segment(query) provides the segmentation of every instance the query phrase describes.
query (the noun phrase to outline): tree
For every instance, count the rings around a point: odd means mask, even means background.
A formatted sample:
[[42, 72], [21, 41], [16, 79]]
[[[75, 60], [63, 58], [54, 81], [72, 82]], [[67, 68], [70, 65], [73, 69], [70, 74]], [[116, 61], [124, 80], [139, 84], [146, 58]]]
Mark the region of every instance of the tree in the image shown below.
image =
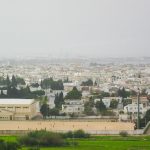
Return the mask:
[[17, 76], [16, 79], [17, 84], [20, 85], [25, 85], [26, 84], [24, 79], [20, 77]]
[[41, 96], [45, 95], [45, 91], [41, 90], [36, 90], [38, 91], [33, 91], [32, 94], [34, 94], [36, 96]]
[[131, 90], [130, 94], [132, 95], [130, 96], [137, 96], [137, 95], [136, 91], [132, 90]]
[[4, 77], [0, 77], [0, 85], [5, 86], [7, 85], [6, 80], [5, 81]]
[[11, 84], [8, 74], [7, 77], [6, 82], [8, 88], [9, 86], [10, 88]]
[[53, 78], [47, 78], [42, 81], [41, 82], [41, 86], [43, 89], [47, 89], [51, 88], [53, 90], [63, 90], [64, 88], [62, 80], [54, 81]]
[[45, 103], [45, 104], [42, 105], [40, 111], [43, 116], [43, 118], [47, 118], [45, 117], [49, 115], [49, 105]]
[[141, 74], [139, 72], [138, 77], [139, 78], [141, 78]]
[[[0, 88], [1, 91], [0, 92], [0, 98], [23, 98], [30, 99], [37, 98], [37, 97], [45, 95], [45, 92], [41, 90], [36, 90], [38, 91], [31, 92], [29, 86], [24, 87], [26, 88], [21, 87], [20, 89], [17, 89], [17, 85], [18, 83], [23, 85], [25, 83], [23, 78], [15, 77], [13, 74], [11, 81], [10, 80], [8, 74], [6, 79], [5, 79], [2, 77], [0, 77], [0, 84], [1, 84], [4, 86]], [[7, 90], [7, 94], [6, 95], [3, 93], [3, 89], [4, 90]]]
[[13, 87], [17, 87], [17, 82], [15, 76], [13, 74], [12, 79], [11, 86]]
[[14, 98], [18, 98], [18, 94], [19, 94], [17, 89], [15, 88], [17, 87], [12, 87], [11, 90], [11, 95], [10, 96]]
[[116, 100], [112, 100], [110, 104], [110, 108], [115, 109], [116, 109], [118, 105], [118, 101]]
[[122, 97], [123, 98], [127, 98], [129, 95], [126, 91], [124, 87], [123, 88], [118, 90], [118, 96]]
[[[53, 132], [49, 132], [45, 130], [41, 130], [39, 131], [33, 131], [24, 136], [20, 137], [19, 140], [20, 144], [25, 146], [26, 147], [30, 147], [28, 146], [33, 147], [29, 150], [33, 149], [31, 150], [39, 150], [39, 148], [34, 148], [35, 146], [44, 147], [58, 147], [63, 146], [68, 144], [68, 146], [70, 142], [66, 141], [64, 136], [62, 136], [63, 134]], [[3, 150], [2, 148], [1, 150]]]
[[59, 109], [55, 108], [51, 109], [49, 109], [49, 116], [58, 116], [59, 114]]
[[105, 91], [101, 92], [101, 96], [102, 98], [105, 97], [110, 97], [110, 94], [107, 92], [103, 92]]
[[79, 90], [75, 87], [74, 86], [71, 92], [70, 90], [69, 94], [68, 92], [65, 98], [66, 99], [81, 99], [82, 95], [80, 91], [77, 91]]
[[106, 110], [106, 106], [104, 104], [102, 100], [96, 102], [96, 107], [98, 111], [102, 112]]
[[[144, 117], [142, 118], [140, 118], [140, 127], [145, 127], [146, 125], [150, 120], [150, 109], [148, 110], [147, 110]], [[137, 123], [137, 122], [136, 121], [136, 123]]]
[[0, 98], [5, 98], [6, 96], [3, 92], [3, 90], [1, 90]]
[[84, 113], [87, 115], [94, 115], [93, 109], [94, 105], [94, 101], [91, 99], [85, 103], [84, 106]]
[[55, 102], [54, 100], [55, 106], [57, 109], [61, 109], [62, 105], [64, 102], [63, 94], [62, 91], [59, 95], [58, 92], [55, 96]]
[[41, 86], [43, 89], [47, 89], [51, 88], [51, 84], [53, 81], [53, 79], [51, 78], [47, 78], [41, 81]]
[[95, 80], [94, 86], [97, 86], [98, 85], [96, 81]]
[[90, 79], [86, 80], [88, 81], [83, 81], [81, 84], [81, 86], [93, 86], [93, 81]]
[[142, 89], [141, 94], [140, 95], [144, 97], [146, 97], [147, 96], [146, 89]]

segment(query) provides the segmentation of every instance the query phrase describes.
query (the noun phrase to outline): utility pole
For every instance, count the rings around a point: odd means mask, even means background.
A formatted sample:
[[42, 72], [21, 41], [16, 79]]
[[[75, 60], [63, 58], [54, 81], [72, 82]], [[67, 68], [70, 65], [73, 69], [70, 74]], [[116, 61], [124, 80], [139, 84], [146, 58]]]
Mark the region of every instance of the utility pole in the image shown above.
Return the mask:
[[137, 98], [137, 109], [138, 107], [137, 116], [137, 129], [140, 129], [140, 106], [139, 108], [140, 100], [140, 91], [138, 87]]

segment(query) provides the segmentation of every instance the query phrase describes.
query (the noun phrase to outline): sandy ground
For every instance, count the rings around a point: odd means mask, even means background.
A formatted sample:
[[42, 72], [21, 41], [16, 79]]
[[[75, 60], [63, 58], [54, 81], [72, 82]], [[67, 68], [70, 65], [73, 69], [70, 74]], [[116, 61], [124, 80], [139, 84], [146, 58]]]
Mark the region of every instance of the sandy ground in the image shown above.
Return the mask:
[[134, 125], [133, 123], [117, 122], [108, 122], [88, 121], [83, 122], [79, 121], [55, 121], [51, 120], [53, 121], [0, 121], [0, 130], [39, 130], [44, 129], [52, 131], [64, 131], [75, 130], [82, 129], [85, 131], [99, 131], [114, 130], [118, 131], [123, 130], [134, 130]]

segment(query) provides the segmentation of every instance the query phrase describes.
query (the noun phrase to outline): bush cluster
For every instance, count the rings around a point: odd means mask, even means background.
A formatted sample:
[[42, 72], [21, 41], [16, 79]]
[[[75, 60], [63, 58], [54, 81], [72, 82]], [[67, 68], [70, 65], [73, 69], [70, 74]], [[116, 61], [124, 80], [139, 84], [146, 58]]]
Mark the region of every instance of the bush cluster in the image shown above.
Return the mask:
[[63, 137], [62, 138], [61, 134], [56, 133], [52, 132], [44, 131], [46, 130], [40, 130], [42, 131], [37, 131], [31, 132], [27, 135], [20, 138], [19, 141], [21, 145], [30, 146], [47, 146], [45, 147], [54, 146], [63, 146], [67, 144]]
[[121, 135], [119, 136], [126, 137], [128, 136], [128, 133], [125, 131], [121, 131], [119, 134]]
[[31, 147], [27, 150], [40, 150], [40, 147], [53, 147], [58, 146], [56, 147], [63, 146], [68, 146], [73, 144], [75, 146], [79, 144], [76, 142], [71, 143], [71, 141], [68, 141], [67, 138], [89, 138], [90, 136], [90, 135], [86, 133], [82, 130], [70, 131], [66, 133], [60, 133], [50, 132], [45, 130], [41, 130], [39, 131], [35, 131], [31, 132], [24, 136], [18, 138], [17, 142], [9, 142], [2, 140], [0, 140], [0, 150], [17, 150], [22, 147], [20, 146], [24, 146]]
[[21, 147], [20, 146], [17, 142], [8, 142], [1, 140], [0, 141], [0, 150], [17, 150]]
[[75, 130], [77, 131], [72, 132], [74, 131], [70, 131], [64, 134], [64, 137], [67, 138], [88, 138], [91, 136], [87, 133], [86, 133], [82, 130]]

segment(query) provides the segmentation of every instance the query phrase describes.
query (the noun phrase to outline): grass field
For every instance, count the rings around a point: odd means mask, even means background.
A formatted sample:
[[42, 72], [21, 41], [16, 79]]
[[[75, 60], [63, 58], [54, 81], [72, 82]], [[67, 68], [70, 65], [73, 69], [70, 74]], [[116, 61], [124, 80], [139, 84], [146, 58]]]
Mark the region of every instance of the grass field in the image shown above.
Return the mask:
[[[126, 137], [114, 136], [96, 136], [98, 137], [93, 137], [89, 139], [81, 139], [75, 140], [73, 141], [78, 142], [78, 146], [66, 147], [57, 147], [45, 148], [41, 148], [41, 150], [74, 150], [72, 149], [81, 150], [150, 150], [150, 136], [130, 136]], [[7, 137], [0, 137], [0, 139], [3, 139], [7, 141], [15, 141], [17, 137], [9, 136], [10, 137], [5, 136]], [[23, 148], [22, 150], [27, 150], [27, 148]]]

